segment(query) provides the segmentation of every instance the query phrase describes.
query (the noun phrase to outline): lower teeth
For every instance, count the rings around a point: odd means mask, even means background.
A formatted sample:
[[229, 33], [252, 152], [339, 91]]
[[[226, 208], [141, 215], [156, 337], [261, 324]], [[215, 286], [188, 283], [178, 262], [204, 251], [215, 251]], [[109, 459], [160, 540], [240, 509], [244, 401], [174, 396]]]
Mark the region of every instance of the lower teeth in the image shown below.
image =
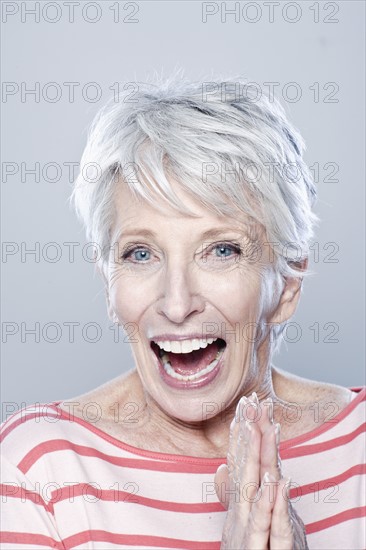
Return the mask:
[[212, 371], [217, 365], [219, 361], [224, 350], [222, 349], [217, 352], [216, 358], [206, 367], [195, 374], [186, 376], [176, 373], [172, 367], [167, 355], [165, 354], [161, 357], [164, 369], [167, 374], [174, 378], [178, 380], [185, 381], [191, 381], [197, 379], [206, 374]]

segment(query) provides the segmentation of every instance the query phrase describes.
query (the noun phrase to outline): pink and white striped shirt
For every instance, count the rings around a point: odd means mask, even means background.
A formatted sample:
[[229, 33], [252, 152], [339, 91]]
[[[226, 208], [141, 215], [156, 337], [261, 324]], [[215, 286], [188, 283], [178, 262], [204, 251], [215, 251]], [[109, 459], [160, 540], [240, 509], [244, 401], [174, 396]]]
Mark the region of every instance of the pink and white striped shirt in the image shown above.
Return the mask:
[[[11, 416], [2, 426], [2, 507], [1, 546], [4, 550], [52, 548], [61, 549], [182, 549], [219, 550], [226, 513], [216, 496], [213, 480], [218, 466], [227, 459], [211, 459], [146, 451], [121, 442], [90, 423], [66, 413], [55, 403], [23, 408]], [[280, 450], [284, 475], [292, 478], [291, 499], [305, 525], [310, 549], [362, 549], [366, 548], [365, 529], [365, 471], [365, 409], [366, 389], [354, 388], [353, 398], [346, 408], [312, 431], [281, 443]]]

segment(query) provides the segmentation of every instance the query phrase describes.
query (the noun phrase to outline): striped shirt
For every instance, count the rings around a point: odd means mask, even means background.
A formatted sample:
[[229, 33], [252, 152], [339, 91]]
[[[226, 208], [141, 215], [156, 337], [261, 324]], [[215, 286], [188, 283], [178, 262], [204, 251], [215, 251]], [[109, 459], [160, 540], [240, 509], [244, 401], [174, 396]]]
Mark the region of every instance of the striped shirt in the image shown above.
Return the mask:
[[[124, 443], [101, 430], [91, 423], [69, 415], [54, 403], [26, 407], [13, 414], [2, 426], [1, 436], [2, 446], [2, 498], [1, 549], [77, 548], [84, 549], [188, 549], [219, 550], [226, 513], [215, 493], [214, 478], [217, 467], [227, 459], [183, 456], [143, 450]], [[353, 388], [352, 401], [336, 415], [329, 405], [329, 420], [309, 432], [281, 443], [280, 452], [284, 476], [292, 478], [291, 500], [305, 524], [310, 549], [362, 549], [366, 548], [365, 531], [365, 408], [366, 388]]]

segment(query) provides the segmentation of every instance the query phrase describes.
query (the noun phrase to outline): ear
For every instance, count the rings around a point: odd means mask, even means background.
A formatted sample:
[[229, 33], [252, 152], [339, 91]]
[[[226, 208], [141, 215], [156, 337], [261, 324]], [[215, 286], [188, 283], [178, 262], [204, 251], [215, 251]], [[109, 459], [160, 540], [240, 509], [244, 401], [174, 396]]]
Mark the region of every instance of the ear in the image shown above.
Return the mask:
[[[280, 324], [288, 320], [294, 315], [301, 295], [302, 278], [292, 277], [290, 276], [285, 278], [285, 283], [280, 298], [279, 302], [270, 320], [271, 323]], [[300, 271], [306, 271], [308, 264], [308, 260], [307, 258], [292, 265]]]
[[109, 289], [108, 281], [104, 272], [98, 264], [96, 264], [96, 268], [99, 274], [103, 280], [105, 288], [105, 292], [107, 309], [108, 316], [111, 322], [113, 323], [117, 322], [117, 319], [114, 311], [112, 307], [110, 302]]
[[106, 300], [107, 310], [108, 316], [111, 322], [114, 323], [118, 321], [118, 320], [114, 311], [111, 305], [110, 300], [109, 291], [107, 287], [105, 289], [106, 296]]

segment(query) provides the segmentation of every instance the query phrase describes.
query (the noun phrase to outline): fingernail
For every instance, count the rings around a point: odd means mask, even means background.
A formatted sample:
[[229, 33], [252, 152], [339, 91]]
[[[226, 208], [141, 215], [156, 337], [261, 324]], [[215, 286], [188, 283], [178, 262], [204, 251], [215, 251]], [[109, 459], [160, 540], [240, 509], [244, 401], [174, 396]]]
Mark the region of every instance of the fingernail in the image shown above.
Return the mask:
[[236, 418], [235, 415], [230, 425], [230, 430], [231, 432], [234, 428], [236, 422]]
[[279, 447], [280, 441], [280, 429], [281, 427], [279, 423], [276, 423], [275, 426], [275, 433], [276, 443], [277, 447]]
[[258, 407], [256, 403], [252, 400], [253, 394], [250, 398], [248, 398], [244, 396], [241, 400], [241, 406], [239, 414], [240, 414], [240, 418], [252, 420], [256, 420], [258, 413]]
[[259, 405], [259, 402], [258, 397], [256, 393], [257, 392], [253, 392], [251, 396], [251, 398], [255, 404]]
[[282, 477], [283, 477], [282, 474], [282, 461], [280, 457], [281, 456], [278, 456], [278, 460], [277, 465], [278, 470], [281, 476]]
[[240, 413], [241, 407], [249, 402], [248, 398], [246, 396], [242, 396], [239, 401], [236, 408], [236, 413]]
[[[237, 407], [237, 411], [235, 415], [237, 417], [238, 421], [247, 420], [247, 419], [251, 420], [256, 417], [257, 413], [256, 410], [256, 406], [248, 397], [244, 396], [242, 396], [239, 402]], [[251, 414], [250, 411], [249, 413], [250, 409], [254, 410]]]
[[286, 481], [286, 485], [285, 483], [287, 497], [288, 501], [290, 499], [291, 479], [291, 477], [288, 477]]
[[248, 420], [245, 420], [244, 423], [244, 436], [246, 440], [248, 440], [252, 431], [252, 427]]
[[273, 400], [274, 399], [270, 398], [268, 400], [268, 416], [269, 422], [273, 424]]
[[266, 471], [263, 477], [262, 484], [267, 483], [269, 483], [270, 479], [269, 474], [270, 473]]

